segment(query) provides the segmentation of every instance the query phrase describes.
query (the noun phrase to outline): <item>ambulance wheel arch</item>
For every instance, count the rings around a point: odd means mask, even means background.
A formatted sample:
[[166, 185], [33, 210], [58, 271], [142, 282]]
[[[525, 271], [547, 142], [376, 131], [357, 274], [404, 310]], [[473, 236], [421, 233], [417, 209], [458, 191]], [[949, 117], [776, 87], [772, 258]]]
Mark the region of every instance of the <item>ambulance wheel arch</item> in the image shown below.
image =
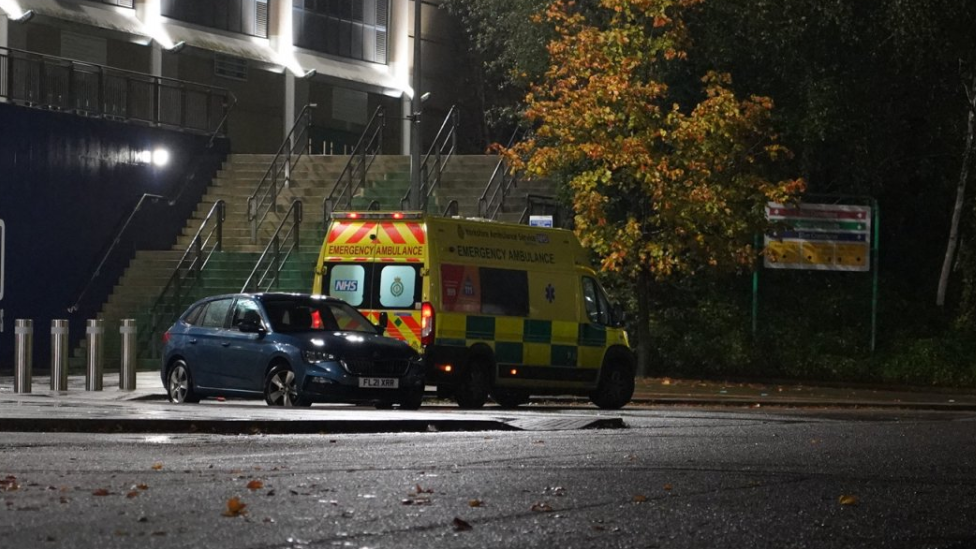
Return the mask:
[[486, 403], [493, 383], [493, 372], [495, 363], [493, 351], [486, 345], [476, 344], [470, 348], [464, 365], [464, 369], [459, 373], [460, 379], [454, 390], [455, 399], [459, 407], [467, 409], [480, 408]]
[[609, 348], [605, 354], [597, 387], [590, 395], [591, 401], [599, 407], [605, 409], [618, 409], [629, 403], [634, 393], [635, 383], [635, 358], [631, 350], [621, 346], [614, 346]]

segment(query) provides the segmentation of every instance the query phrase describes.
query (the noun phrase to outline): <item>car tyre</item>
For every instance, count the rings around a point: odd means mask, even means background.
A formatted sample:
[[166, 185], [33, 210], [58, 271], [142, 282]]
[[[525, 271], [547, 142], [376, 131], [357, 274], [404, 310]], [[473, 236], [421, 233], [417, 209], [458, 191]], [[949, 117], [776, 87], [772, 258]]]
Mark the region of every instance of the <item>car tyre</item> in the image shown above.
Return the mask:
[[475, 409], [480, 408], [484, 405], [488, 398], [490, 387], [490, 371], [487, 363], [482, 360], [475, 360], [470, 363], [464, 378], [456, 389], [455, 398], [457, 403], [460, 408], [469, 409]]
[[194, 392], [192, 378], [186, 362], [182, 359], [177, 359], [171, 367], [167, 379], [167, 384], [166, 388], [168, 401], [179, 404], [184, 403], [194, 403], [199, 402], [200, 398]]
[[601, 371], [601, 377], [597, 388], [590, 396], [591, 401], [599, 407], [605, 409], [618, 409], [630, 402], [634, 392], [635, 386], [632, 362], [620, 356], [608, 356]]
[[264, 394], [266, 403], [270, 406], [295, 407], [303, 407], [310, 406], [310, 402], [308, 402], [299, 395], [297, 384], [297, 379], [291, 368], [285, 365], [277, 365], [269, 373], [266, 378], [264, 386]]

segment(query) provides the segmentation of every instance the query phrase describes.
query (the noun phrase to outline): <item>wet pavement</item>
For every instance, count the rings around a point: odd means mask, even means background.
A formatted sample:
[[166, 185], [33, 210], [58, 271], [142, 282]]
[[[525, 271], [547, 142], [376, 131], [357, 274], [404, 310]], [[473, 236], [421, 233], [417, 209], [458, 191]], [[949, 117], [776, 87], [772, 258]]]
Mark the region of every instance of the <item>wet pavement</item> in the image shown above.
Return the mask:
[[[69, 376], [67, 391], [49, 391], [49, 377], [34, 376], [31, 393], [14, 393], [11, 377], [0, 377], [0, 431], [145, 432], [199, 432], [237, 434], [260, 433], [342, 433], [510, 430], [556, 430], [626, 427], [620, 414], [595, 408], [586, 399], [569, 397], [534, 399], [531, 404], [512, 410], [490, 405], [480, 410], [460, 410], [447, 401], [428, 399], [420, 411], [380, 410], [364, 407], [337, 405], [317, 405], [310, 408], [286, 409], [268, 407], [261, 401], [207, 400], [197, 405], [175, 405], [168, 402], [157, 371], [137, 372], [136, 390], [119, 390], [117, 374], [105, 374], [102, 391], [85, 391], [85, 376]], [[954, 411], [976, 411], [976, 390], [898, 389], [861, 386], [851, 387], [806, 385], [794, 383], [737, 383], [665, 378], [639, 378], [631, 407], [654, 406], [817, 407], [911, 409]]]

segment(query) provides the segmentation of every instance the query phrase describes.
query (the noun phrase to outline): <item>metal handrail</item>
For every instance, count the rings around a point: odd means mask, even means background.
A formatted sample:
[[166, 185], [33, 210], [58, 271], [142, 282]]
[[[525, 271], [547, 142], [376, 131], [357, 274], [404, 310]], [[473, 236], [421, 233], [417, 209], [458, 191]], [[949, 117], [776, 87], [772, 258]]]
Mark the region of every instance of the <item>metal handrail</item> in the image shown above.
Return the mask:
[[453, 199], [449, 201], [449, 202], [443, 213], [443, 217], [455, 217], [459, 215], [459, 203], [457, 199]]
[[[154, 357], [158, 349], [155, 336], [163, 323], [168, 325], [183, 308], [183, 300], [193, 288], [201, 273], [205, 268], [214, 252], [222, 250], [222, 228], [226, 209], [224, 200], [217, 200], [201, 224], [161, 292], [150, 308], [150, 329], [141, 333], [149, 338], [150, 348]], [[192, 282], [187, 286], [184, 281], [192, 277]], [[143, 343], [139, 348], [146, 348]]]
[[[519, 173], [510, 173], [506, 166], [505, 157], [501, 157], [498, 162], [478, 202], [479, 217], [486, 219], [496, 219], [504, 204], [505, 199], [512, 188], [517, 187]], [[510, 149], [523, 131], [521, 127], [516, 127], [505, 148]], [[494, 182], [500, 177], [498, 184]]]
[[230, 91], [224, 88], [143, 73], [19, 49], [0, 47], [0, 96], [20, 105], [123, 121], [144, 123], [159, 127], [171, 127], [204, 134], [220, 135], [231, 109], [237, 100]]
[[[257, 291], [267, 291], [277, 284], [281, 269], [285, 264], [293, 251], [297, 251], [300, 243], [300, 228], [302, 220], [302, 201], [297, 199], [292, 202], [288, 211], [276, 229], [268, 244], [249, 275], [240, 292]], [[292, 242], [282, 252], [282, 242], [288, 242]], [[285, 229], [288, 224], [287, 232], [281, 234]]]
[[383, 106], [378, 106], [360, 136], [342, 171], [336, 180], [331, 191], [323, 200], [322, 206], [323, 216], [323, 232], [332, 212], [338, 209], [350, 209], [352, 199], [356, 192], [365, 185], [367, 173], [377, 155], [382, 152], [382, 139], [385, 126], [385, 110]]
[[127, 230], [136, 215], [141, 208], [144, 202], [148, 199], [154, 203], [161, 199], [167, 198], [161, 195], [148, 193], [144, 193], [139, 199], [123, 224], [120, 229], [116, 232], [111, 244], [96, 267], [88, 282], [78, 296], [73, 305], [69, 306], [67, 310], [70, 314], [78, 311], [80, 304], [95, 281], [101, 273], [101, 270], [120, 242], [123, 235]]
[[[251, 244], [256, 243], [259, 228], [276, 205], [279, 191], [279, 180], [286, 187], [290, 186], [291, 172], [301, 158], [310, 147], [310, 137], [309, 132], [312, 111], [317, 105], [309, 102], [301, 111], [287, 135], [279, 147], [269, 167], [254, 191], [247, 199], [247, 218], [251, 231]], [[299, 150], [294, 150], [297, 145]]]
[[[420, 166], [420, 210], [426, 211], [429, 198], [441, 181], [441, 175], [456, 149], [458, 118], [458, 110], [456, 105], [451, 107], [442, 124]], [[401, 208], [408, 209], [410, 202], [410, 196], [412, 189], [408, 189], [401, 201]], [[430, 165], [433, 161], [433, 171]]]

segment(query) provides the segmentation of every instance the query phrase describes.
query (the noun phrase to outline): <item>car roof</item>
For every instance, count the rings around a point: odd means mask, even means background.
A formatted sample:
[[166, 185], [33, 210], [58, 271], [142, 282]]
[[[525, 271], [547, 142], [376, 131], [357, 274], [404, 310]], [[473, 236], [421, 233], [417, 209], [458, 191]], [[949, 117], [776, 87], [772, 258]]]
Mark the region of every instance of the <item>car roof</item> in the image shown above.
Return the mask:
[[243, 293], [239, 293], [219, 294], [205, 297], [196, 303], [201, 303], [221, 299], [247, 297], [262, 301], [274, 301], [299, 298], [302, 299], [312, 299], [330, 302], [345, 303], [343, 300], [332, 296], [297, 292], [247, 292]]

